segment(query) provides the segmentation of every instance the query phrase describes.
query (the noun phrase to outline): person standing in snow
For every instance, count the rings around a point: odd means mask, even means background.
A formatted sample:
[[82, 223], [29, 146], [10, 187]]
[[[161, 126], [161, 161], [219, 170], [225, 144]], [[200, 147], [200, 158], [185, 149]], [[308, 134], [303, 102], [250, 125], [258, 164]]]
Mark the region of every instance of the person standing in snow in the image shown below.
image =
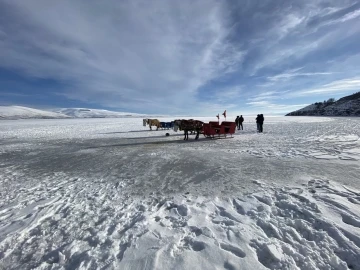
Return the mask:
[[239, 123], [239, 116], [237, 116], [235, 120], [236, 127], [238, 127]]
[[263, 128], [264, 118], [263, 114], [260, 114], [259, 119], [259, 132], [262, 133], [263, 132]]
[[243, 125], [244, 119], [242, 115], [241, 115], [238, 121], [238, 129], [239, 131], [241, 127], [241, 130], [243, 130]]
[[260, 115], [258, 114], [256, 118], [257, 130], [257, 132], [260, 132], [260, 126], [259, 121]]

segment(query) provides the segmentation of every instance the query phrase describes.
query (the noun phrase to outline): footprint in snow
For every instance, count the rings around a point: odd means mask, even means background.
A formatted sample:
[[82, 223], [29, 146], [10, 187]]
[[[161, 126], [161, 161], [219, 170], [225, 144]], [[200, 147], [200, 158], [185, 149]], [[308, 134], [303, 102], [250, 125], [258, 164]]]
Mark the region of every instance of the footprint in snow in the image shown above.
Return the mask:
[[345, 223], [354, 227], [356, 227], [360, 228], [360, 220], [350, 215], [345, 214], [341, 214], [342, 218], [342, 221]]
[[220, 243], [220, 248], [226, 251], [231, 253], [236, 256], [242, 258], [246, 257], [246, 253], [238, 247], [228, 244], [224, 243]]
[[237, 269], [234, 264], [231, 263], [227, 261], [224, 263], [224, 269], [229, 270], [233, 270]]
[[190, 249], [194, 251], [198, 252], [205, 249], [205, 243], [200, 241], [197, 241], [190, 237], [186, 237], [180, 241], [182, 242], [181, 243], [184, 248]]

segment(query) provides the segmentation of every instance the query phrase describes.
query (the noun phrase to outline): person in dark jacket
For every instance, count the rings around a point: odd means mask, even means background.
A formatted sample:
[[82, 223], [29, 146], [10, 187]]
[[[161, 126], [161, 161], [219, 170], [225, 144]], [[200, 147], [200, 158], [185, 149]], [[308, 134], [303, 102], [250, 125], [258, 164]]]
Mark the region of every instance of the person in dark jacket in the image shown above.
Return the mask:
[[244, 119], [242, 115], [241, 115], [238, 121], [238, 129], [239, 131], [241, 127], [241, 130], [243, 130], [243, 125]]
[[237, 116], [235, 120], [236, 127], [238, 127], [239, 123], [239, 116]]
[[259, 123], [260, 115], [258, 114], [256, 118], [257, 130], [257, 132], [260, 132], [260, 124]]
[[259, 132], [262, 133], [263, 132], [263, 128], [264, 118], [263, 114], [260, 114], [259, 119]]

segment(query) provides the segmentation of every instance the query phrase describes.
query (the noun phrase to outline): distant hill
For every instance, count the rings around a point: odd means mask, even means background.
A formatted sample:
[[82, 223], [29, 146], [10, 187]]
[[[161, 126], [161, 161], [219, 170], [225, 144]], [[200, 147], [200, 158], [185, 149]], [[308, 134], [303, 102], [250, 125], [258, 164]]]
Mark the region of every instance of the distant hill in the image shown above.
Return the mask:
[[[133, 113], [129, 112], [119, 112], [106, 110], [83, 108], [68, 108], [58, 109], [50, 111], [40, 110], [26, 107], [18, 106], [0, 106], [0, 120], [29, 119], [51, 119], [74, 118], [123, 118], [150, 117], [150, 115]], [[151, 117], [165, 117], [167, 116], [161, 115], [151, 115]]]
[[117, 118], [136, 117], [141, 117], [146, 115], [141, 114], [126, 112], [120, 112], [105, 110], [96, 109], [82, 108], [62, 108], [64, 109], [56, 110], [56, 112], [67, 115], [68, 116], [74, 118]]
[[0, 106], [0, 120], [3, 119], [9, 120], [22, 119], [54, 119], [69, 118], [69, 116], [60, 113], [41, 110], [26, 107], [18, 106]]
[[286, 116], [360, 116], [360, 92], [344, 97], [336, 101], [333, 99], [329, 99], [328, 101], [320, 102], [315, 103], [293, 112], [286, 114]]

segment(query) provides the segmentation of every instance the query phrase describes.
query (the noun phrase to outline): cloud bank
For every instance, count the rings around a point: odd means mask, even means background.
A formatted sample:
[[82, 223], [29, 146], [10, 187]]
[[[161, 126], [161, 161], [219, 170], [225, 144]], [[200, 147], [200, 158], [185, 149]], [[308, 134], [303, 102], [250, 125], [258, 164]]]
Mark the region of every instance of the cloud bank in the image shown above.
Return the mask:
[[[65, 0], [56, 2], [44, 0], [0, 0], [0, 71], [16, 73], [24, 82], [16, 94], [20, 95], [31, 94], [34, 88], [50, 97], [45, 102], [61, 98], [101, 107], [145, 113], [188, 113], [205, 114], [228, 108], [237, 113], [257, 109], [267, 112], [279, 112], [313, 102], [329, 94], [345, 94], [358, 88], [360, 49], [360, 4], [352, 1], [232, 1], [199, 0], [171, 1], [160, 0], [150, 1], [139, 0], [75, 1]], [[13, 84], [7, 82], [6, 88], [0, 84], [1, 91], [8, 93]], [[39, 82], [47, 81], [46, 87]]]

